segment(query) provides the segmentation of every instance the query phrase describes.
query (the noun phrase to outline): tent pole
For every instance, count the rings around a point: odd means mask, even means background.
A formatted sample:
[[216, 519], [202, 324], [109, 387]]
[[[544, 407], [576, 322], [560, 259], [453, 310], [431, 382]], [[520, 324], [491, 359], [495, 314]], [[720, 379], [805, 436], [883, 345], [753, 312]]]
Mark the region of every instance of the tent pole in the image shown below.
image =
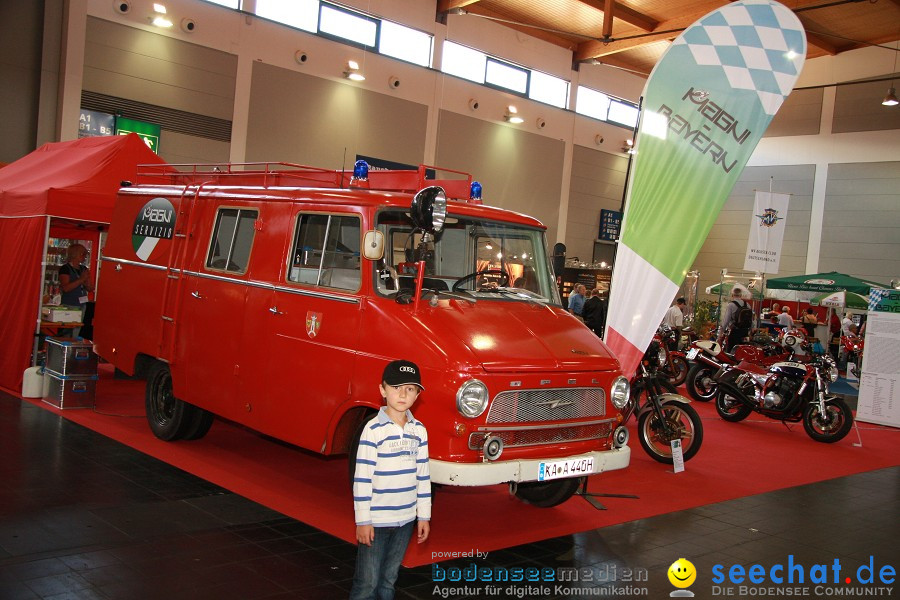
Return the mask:
[[38, 354], [41, 328], [43, 297], [43, 288], [46, 275], [47, 265], [47, 247], [49, 243], [50, 226], [51, 216], [46, 215], [45, 234], [43, 240], [43, 246], [44, 257], [41, 263], [41, 271], [36, 320], [32, 356], [32, 366], [37, 366], [38, 362]]

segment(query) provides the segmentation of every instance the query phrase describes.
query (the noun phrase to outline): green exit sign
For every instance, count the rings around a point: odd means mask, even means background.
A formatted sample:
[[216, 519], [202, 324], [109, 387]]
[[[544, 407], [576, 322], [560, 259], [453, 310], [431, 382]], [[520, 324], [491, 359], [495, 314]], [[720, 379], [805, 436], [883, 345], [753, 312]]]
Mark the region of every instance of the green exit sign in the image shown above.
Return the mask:
[[159, 153], [160, 127], [159, 125], [121, 117], [116, 117], [116, 135], [126, 135], [129, 133], [135, 133], [141, 138], [154, 153]]

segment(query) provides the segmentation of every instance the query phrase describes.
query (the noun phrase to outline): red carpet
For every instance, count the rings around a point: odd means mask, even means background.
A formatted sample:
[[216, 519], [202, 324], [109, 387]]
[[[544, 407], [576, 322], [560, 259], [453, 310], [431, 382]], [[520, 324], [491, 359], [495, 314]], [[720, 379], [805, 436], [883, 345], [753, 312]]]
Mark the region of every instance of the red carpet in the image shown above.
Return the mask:
[[[651, 460], [632, 436], [632, 462], [629, 469], [591, 477], [589, 492], [639, 495], [639, 499], [599, 498], [609, 510], [599, 511], [577, 496], [555, 509], [539, 509], [524, 504], [509, 495], [505, 486], [482, 488], [441, 488], [435, 498], [431, 538], [421, 546], [412, 545], [403, 563], [408, 567], [434, 562], [433, 553], [484, 552], [731, 499], [900, 464], [900, 430], [862, 423], [858, 426], [863, 445], [859, 448], [856, 429], [837, 445], [813, 442], [798, 423], [790, 432], [782, 424], [755, 416], [740, 424], [727, 423], [718, 418], [712, 404], [693, 402], [704, 421], [705, 438], [701, 450], [681, 474], [673, 474], [670, 467]], [[207, 436], [196, 442], [165, 443], [152, 436], [143, 415], [143, 381], [115, 380], [102, 368], [95, 410], [59, 410], [38, 400], [33, 402], [68, 419], [271, 508], [348, 541], [355, 541], [352, 503], [345, 458], [325, 458], [268, 440], [233, 424], [217, 421]]]

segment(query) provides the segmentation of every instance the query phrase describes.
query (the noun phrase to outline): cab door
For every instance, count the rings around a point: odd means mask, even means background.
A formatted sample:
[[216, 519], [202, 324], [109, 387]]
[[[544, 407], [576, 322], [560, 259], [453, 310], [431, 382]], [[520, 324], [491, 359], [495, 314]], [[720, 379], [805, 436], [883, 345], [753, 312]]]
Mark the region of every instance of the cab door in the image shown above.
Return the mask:
[[[277, 437], [315, 451], [322, 451], [328, 426], [337, 407], [350, 396], [352, 377], [359, 348], [362, 276], [360, 255], [361, 215], [354, 213], [324, 212], [295, 205], [292, 241], [282, 280], [275, 288], [274, 303], [279, 312], [272, 318], [271, 356], [263, 430]], [[371, 393], [377, 394], [377, 382], [373, 382]]]

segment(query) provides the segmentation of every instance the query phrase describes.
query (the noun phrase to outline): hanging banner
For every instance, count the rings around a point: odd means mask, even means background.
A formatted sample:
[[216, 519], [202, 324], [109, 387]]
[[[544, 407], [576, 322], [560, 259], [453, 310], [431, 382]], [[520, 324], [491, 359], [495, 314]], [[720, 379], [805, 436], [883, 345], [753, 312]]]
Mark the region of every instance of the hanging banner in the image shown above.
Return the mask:
[[775, 274], [779, 273], [779, 267], [790, 195], [757, 191], [756, 193], [744, 266], [744, 270]]
[[870, 293], [865, 335], [865, 343], [858, 399], [857, 420], [896, 427], [900, 427], [900, 290], [873, 288]]
[[656, 328], [692, 264], [732, 188], [766, 128], [793, 87], [806, 57], [806, 41], [803, 26], [792, 11], [773, 0], [743, 0], [721, 7], [692, 24], [675, 41], [653, 70], [643, 92], [641, 117], [626, 200], [626, 208], [613, 277], [606, 340], [617, 355], [625, 373], [633, 373]]

